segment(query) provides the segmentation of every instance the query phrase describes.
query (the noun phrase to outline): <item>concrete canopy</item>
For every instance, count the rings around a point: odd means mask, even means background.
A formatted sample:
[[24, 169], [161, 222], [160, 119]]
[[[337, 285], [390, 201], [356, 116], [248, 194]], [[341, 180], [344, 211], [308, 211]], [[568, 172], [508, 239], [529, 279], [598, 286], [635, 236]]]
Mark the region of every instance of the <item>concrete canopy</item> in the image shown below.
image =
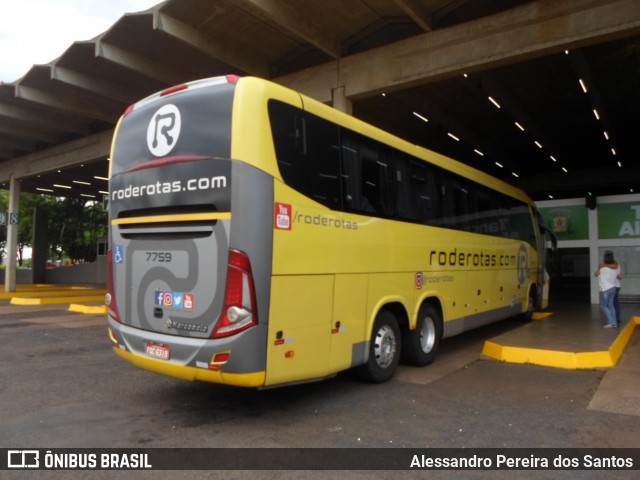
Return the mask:
[[74, 43], [52, 63], [34, 66], [15, 82], [0, 85], [0, 181], [7, 189], [9, 178], [19, 179], [21, 191], [100, 199], [107, 188], [108, 157], [111, 134], [119, 116], [128, 105], [160, 89], [195, 79], [232, 73], [269, 78], [345, 110], [399, 136], [462, 161], [522, 187], [537, 199], [618, 194], [640, 191], [640, 143], [636, 141], [636, 112], [640, 110], [640, 3], [634, 0], [323, 0], [168, 0], [147, 11], [125, 15], [107, 31], [92, 40]]

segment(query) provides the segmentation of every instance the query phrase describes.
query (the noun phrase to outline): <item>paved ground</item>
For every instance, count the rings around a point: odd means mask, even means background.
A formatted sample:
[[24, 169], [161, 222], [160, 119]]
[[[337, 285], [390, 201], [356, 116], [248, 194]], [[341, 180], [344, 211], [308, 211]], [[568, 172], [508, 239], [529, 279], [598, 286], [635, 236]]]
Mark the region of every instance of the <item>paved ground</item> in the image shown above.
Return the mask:
[[[512, 319], [443, 342], [441, 353], [433, 365], [422, 369], [403, 366], [395, 379], [383, 385], [364, 385], [352, 372], [346, 372], [329, 381], [265, 391], [247, 390], [214, 385], [187, 383], [141, 371], [117, 358], [110, 349], [104, 325], [104, 316], [70, 313], [61, 306], [12, 306], [0, 303], [0, 448], [118, 447], [311, 447], [356, 448], [368, 447], [453, 448], [488, 447], [556, 448], [609, 447], [640, 448], [640, 420], [637, 389], [640, 360], [640, 338], [636, 332], [615, 369], [572, 370], [501, 362], [480, 355], [484, 341], [515, 333], [524, 326]], [[0, 472], [0, 478], [194, 478], [336, 478], [336, 472], [196, 472]], [[473, 472], [365, 472], [351, 471], [338, 473], [344, 479], [377, 478], [585, 478], [637, 478], [637, 471]]]

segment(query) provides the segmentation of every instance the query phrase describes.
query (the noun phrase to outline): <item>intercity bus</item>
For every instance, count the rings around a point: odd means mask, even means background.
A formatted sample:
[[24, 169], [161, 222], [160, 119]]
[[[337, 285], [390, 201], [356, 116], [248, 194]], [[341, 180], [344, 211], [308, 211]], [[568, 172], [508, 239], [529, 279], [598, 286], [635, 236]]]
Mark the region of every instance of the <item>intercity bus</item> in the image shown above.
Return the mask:
[[143, 369], [183, 379], [262, 388], [323, 379], [355, 367], [365, 380], [382, 383], [393, 377], [400, 361], [421, 366], [432, 363], [442, 339], [494, 321], [518, 315], [525, 317], [548, 303], [548, 278], [544, 269], [546, 239], [535, 206], [525, 193], [473, 168], [400, 139], [294, 91], [258, 78], [227, 76], [191, 82], [157, 93], [129, 107], [118, 123], [111, 152], [109, 204], [110, 252], [108, 259], [108, 332], [116, 354]]

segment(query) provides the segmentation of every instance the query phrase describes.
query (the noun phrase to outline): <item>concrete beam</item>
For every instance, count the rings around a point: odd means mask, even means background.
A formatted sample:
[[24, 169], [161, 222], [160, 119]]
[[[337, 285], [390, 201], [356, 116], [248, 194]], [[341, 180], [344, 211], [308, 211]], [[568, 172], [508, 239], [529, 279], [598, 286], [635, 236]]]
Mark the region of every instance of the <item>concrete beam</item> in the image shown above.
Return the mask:
[[[436, 30], [289, 75], [278, 77], [275, 81], [284, 84], [322, 101], [331, 101], [331, 89], [344, 86], [346, 95], [353, 100], [388, 91], [404, 89], [476, 71], [480, 71], [543, 56], [552, 52], [582, 47], [640, 33], [640, 9], [636, 0], [538, 0], [516, 8], [444, 29]], [[335, 72], [336, 77], [324, 77], [329, 72]], [[322, 80], [313, 80], [316, 75]]]
[[43, 150], [19, 157], [0, 163], [0, 183], [8, 181], [12, 175], [16, 179], [45, 173], [101, 158], [107, 158], [110, 153], [111, 142], [114, 131], [110, 130], [88, 136]]
[[261, 58], [251, 52], [243, 51], [234, 46], [234, 42], [229, 42], [228, 39], [217, 38], [205, 35], [197, 29], [166, 14], [156, 11], [153, 20], [153, 28], [187, 44], [192, 47], [208, 55], [236, 68], [241, 71], [254, 75], [264, 77], [269, 77], [269, 65]]
[[119, 65], [128, 69], [169, 85], [174, 85], [182, 83], [184, 79], [182, 75], [175, 74], [169, 71], [166, 65], [158, 64], [144, 56], [139, 55], [101, 40], [96, 41], [96, 56]]
[[235, 4], [249, 12], [264, 21], [272, 25], [278, 30], [285, 32], [299, 39], [312, 45], [333, 58], [339, 58], [341, 54], [340, 44], [336, 39], [329, 36], [320, 28], [314, 23], [308, 20], [300, 9], [292, 6], [292, 2], [277, 0], [236, 0]]
[[395, 3], [421, 28], [426, 32], [433, 31], [433, 14], [422, 3], [417, 0], [394, 0]]

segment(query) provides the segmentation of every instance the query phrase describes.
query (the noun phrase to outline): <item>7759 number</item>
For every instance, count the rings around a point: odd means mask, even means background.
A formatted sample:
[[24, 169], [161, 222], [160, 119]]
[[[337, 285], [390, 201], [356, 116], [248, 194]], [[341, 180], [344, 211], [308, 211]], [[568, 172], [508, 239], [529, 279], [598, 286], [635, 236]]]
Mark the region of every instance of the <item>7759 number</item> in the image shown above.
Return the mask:
[[146, 256], [146, 262], [154, 262], [167, 263], [172, 261], [172, 252], [145, 252]]

